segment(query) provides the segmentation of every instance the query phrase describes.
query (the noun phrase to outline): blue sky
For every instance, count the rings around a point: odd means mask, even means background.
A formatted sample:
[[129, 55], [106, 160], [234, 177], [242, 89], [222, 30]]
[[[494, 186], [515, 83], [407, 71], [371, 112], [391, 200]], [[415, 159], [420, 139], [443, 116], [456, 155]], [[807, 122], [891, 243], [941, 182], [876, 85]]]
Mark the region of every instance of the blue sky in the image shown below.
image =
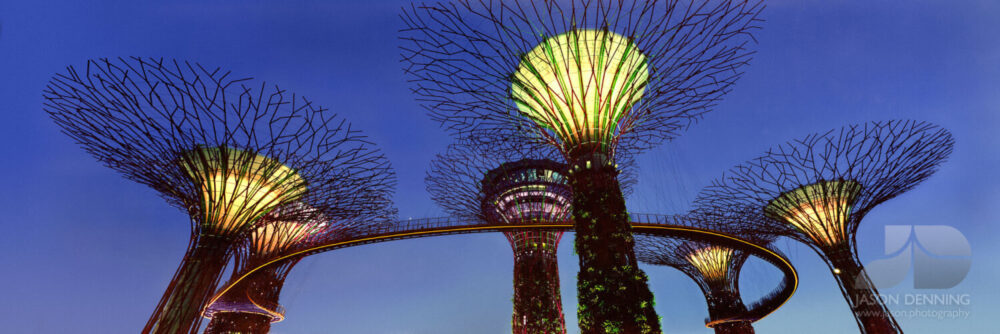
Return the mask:
[[[58, 130], [41, 110], [41, 92], [48, 78], [68, 65], [83, 63], [87, 58], [132, 55], [173, 57], [219, 66], [277, 84], [339, 112], [379, 143], [398, 171], [397, 204], [404, 219], [442, 215], [424, 191], [423, 176], [432, 156], [445, 148], [450, 141], [413, 100], [400, 68], [396, 37], [399, 8], [407, 2], [313, 1], [269, 2], [175, 2], [171, 3], [7, 1], [0, 3], [0, 157], [0, 176], [3, 231], [0, 235], [0, 286], [5, 286], [0, 311], [0, 324], [9, 333], [101, 332], [128, 333], [140, 330], [175, 270], [188, 241], [189, 225], [184, 213], [166, 205], [154, 192], [127, 180], [95, 162]], [[772, 145], [816, 132], [864, 121], [909, 118], [934, 122], [954, 132], [956, 151], [938, 173], [916, 189], [880, 206], [860, 225], [859, 249], [863, 263], [881, 258], [884, 225], [953, 225], [969, 239], [973, 253], [972, 268], [964, 282], [947, 290], [914, 290], [909, 280], [883, 294], [969, 294], [968, 319], [897, 318], [908, 333], [985, 330], [1000, 307], [994, 278], [1000, 274], [992, 259], [997, 254], [1000, 151], [1000, 3], [993, 1], [791, 1], [769, 1], [757, 54], [743, 79], [716, 109], [679, 138], [639, 157], [640, 183], [628, 201], [632, 212], [672, 213], [684, 210], [699, 189], [732, 165], [759, 155]], [[504, 237], [495, 233], [410, 240], [345, 249], [314, 256], [299, 264], [289, 278], [282, 300], [289, 318], [273, 327], [273, 333], [509, 333], [512, 259]], [[844, 333], [857, 328], [828, 270], [810, 249], [780, 240], [803, 278], [797, 295], [778, 312], [756, 324], [759, 332]], [[701, 323], [708, 311], [694, 283], [669, 268], [646, 267], [665, 328], [675, 333], [708, 333]], [[561, 247], [560, 259], [567, 323], [575, 324], [575, 262], [569, 234]], [[766, 290], [778, 278], [766, 268], [750, 265], [745, 285]]]

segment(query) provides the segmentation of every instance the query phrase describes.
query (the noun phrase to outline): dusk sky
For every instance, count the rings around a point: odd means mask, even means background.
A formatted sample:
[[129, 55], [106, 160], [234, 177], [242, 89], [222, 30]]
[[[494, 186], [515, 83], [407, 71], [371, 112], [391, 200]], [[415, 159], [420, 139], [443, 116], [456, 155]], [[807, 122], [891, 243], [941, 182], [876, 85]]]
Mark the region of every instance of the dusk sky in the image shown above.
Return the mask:
[[[0, 333], [134, 333], [141, 330], [160, 298], [187, 247], [191, 227], [185, 213], [167, 205], [154, 191], [129, 180], [96, 162], [55, 126], [42, 109], [42, 91], [51, 75], [96, 57], [149, 56], [188, 60], [260, 79], [307, 97], [350, 120], [382, 148], [398, 173], [397, 205], [401, 218], [437, 217], [444, 214], [428, 197], [422, 180], [433, 155], [444, 150], [451, 140], [414, 100], [402, 72], [397, 40], [400, 8], [409, 1], [173, 1], [168, 5], [131, 1], [0, 1], [0, 169], [2, 224], [0, 235]], [[719, 106], [677, 139], [639, 156], [639, 184], [628, 199], [629, 212], [673, 214], [685, 211], [698, 190], [731, 166], [760, 155], [770, 147], [812, 133], [874, 120], [909, 119], [933, 122], [953, 132], [956, 144], [950, 160], [922, 185], [874, 209], [860, 226], [858, 240], [862, 263], [882, 258], [885, 225], [949, 225], [964, 233], [972, 247], [972, 267], [964, 281], [951, 289], [914, 289], [911, 278], [881, 293], [902, 298], [889, 309], [900, 311], [918, 308], [969, 312], [958, 319], [896, 315], [906, 333], [991, 331], [1000, 311], [1000, 291], [997, 287], [1000, 213], [1000, 1], [864, 1], [768, 0], [753, 62]], [[510, 333], [513, 255], [502, 234], [474, 234], [397, 241], [337, 250], [307, 258], [292, 271], [281, 298], [288, 318], [272, 327], [272, 333]], [[797, 293], [780, 310], [755, 324], [759, 333], [852, 333], [858, 328], [830, 272], [813, 250], [790, 241], [778, 240], [802, 277]], [[692, 280], [670, 268], [645, 266], [665, 333], [705, 333], [706, 302]], [[562, 296], [569, 333], [577, 333], [575, 280], [578, 260], [572, 252], [572, 235], [566, 235], [560, 249]], [[749, 264], [742, 281], [751, 297], [769, 291], [781, 277], [764, 264]], [[966, 296], [969, 305], [905, 305], [906, 296]]]

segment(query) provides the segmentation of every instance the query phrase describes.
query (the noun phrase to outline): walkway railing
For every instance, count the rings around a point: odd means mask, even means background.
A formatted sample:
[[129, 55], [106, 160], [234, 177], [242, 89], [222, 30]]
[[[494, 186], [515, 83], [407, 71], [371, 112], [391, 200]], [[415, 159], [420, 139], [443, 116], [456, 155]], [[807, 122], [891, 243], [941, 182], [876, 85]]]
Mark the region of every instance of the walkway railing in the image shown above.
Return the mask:
[[[313, 241], [304, 247], [290, 251], [282, 256], [256, 266], [224, 284], [207, 305], [206, 309], [239, 282], [258, 270], [287, 260], [338, 249], [374, 243], [413, 238], [470, 233], [496, 232], [508, 230], [571, 230], [573, 226], [571, 222], [548, 224], [493, 224], [478, 220], [452, 217], [408, 219], [386, 224], [374, 225], [326, 239]], [[787, 259], [779, 252], [769, 247], [760, 245], [723, 233], [685, 225], [683, 220], [671, 215], [647, 214], [631, 214], [633, 232], [638, 234], [663, 237], [696, 239], [716, 243], [747, 252], [777, 266], [786, 275], [779, 286], [762, 300], [752, 304], [751, 308], [746, 314], [730, 319], [718, 319], [712, 323], [741, 320], [756, 321], [772, 313], [787, 301], [794, 293], [797, 288], [798, 280], [797, 272]]]

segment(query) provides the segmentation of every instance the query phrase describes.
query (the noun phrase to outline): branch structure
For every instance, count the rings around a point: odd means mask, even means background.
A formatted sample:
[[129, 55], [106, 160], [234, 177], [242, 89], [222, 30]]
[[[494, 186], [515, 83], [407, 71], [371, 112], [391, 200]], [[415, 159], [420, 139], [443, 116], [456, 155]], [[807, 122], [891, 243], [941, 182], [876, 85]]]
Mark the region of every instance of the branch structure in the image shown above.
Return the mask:
[[401, 32], [403, 62], [418, 99], [445, 128], [460, 137], [490, 145], [505, 141], [523, 141], [557, 148], [571, 165], [567, 178], [574, 195], [573, 212], [581, 271], [578, 275], [579, 323], [582, 333], [656, 333], [661, 331], [644, 273], [638, 268], [633, 249], [634, 242], [614, 161], [672, 138], [719, 101], [740, 76], [752, 53], [748, 48], [763, 5], [759, 2], [737, 1], [692, 2], [666, 1], [532, 1], [493, 2], [461, 0], [454, 3], [410, 6], [402, 15], [405, 27]]
[[695, 206], [709, 210], [713, 208], [747, 206], [753, 208], [759, 218], [752, 228], [760, 232], [789, 237], [812, 247], [828, 264], [857, 320], [863, 333], [884, 333], [901, 332], [898, 324], [878, 297], [878, 293], [857, 258], [855, 236], [859, 225], [864, 216], [876, 206], [909, 190], [932, 175], [952, 152], [954, 142], [949, 132], [933, 124], [916, 121], [884, 121], [858, 124], [820, 134], [814, 134], [773, 148], [762, 156], [734, 167], [699, 194]]
[[753, 32], [757, 30], [763, 5], [760, 1], [719, 1], [697, 2], [669, 1], [477, 1], [461, 0], [449, 3], [415, 4], [401, 14], [405, 27], [401, 31], [401, 53], [414, 93], [434, 118], [455, 134], [465, 136], [477, 132], [510, 131], [572, 150], [589, 143], [606, 152], [619, 147], [631, 151], [644, 149], [672, 138], [707, 111], [711, 111], [742, 74], [752, 55]]
[[[494, 153], [484, 152], [468, 145], [454, 144], [445, 153], [436, 157], [426, 178], [427, 187], [433, 198], [452, 215], [471, 220], [494, 224], [543, 224], [570, 222], [572, 197], [566, 178], [566, 166], [551, 159], [557, 152], [509, 149]], [[503, 232], [510, 244], [514, 254], [514, 290], [512, 324], [512, 333], [566, 333], [559, 286], [557, 251], [563, 232], [547, 230], [512, 230]]]
[[233, 245], [256, 228], [268, 214], [280, 209], [285, 220], [299, 221], [318, 212], [333, 221], [383, 216], [390, 203], [393, 176], [388, 162], [363, 135], [342, 118], [308, 100], [262, 82], [235, 76], [228, 71], [183, 61], [146, 58], [91, 59], [83, 67], [71, 67], [53, 77], [44, 91], [45, 109], [62, 130], [99, 161], [129, 179], [154, 189], [170, 204], [188, 213], [191, 224], [191, 242], [181, 265], [145, 327], [143, 333], [192, 333], [197, 330], [201, 313], [233, 251]]

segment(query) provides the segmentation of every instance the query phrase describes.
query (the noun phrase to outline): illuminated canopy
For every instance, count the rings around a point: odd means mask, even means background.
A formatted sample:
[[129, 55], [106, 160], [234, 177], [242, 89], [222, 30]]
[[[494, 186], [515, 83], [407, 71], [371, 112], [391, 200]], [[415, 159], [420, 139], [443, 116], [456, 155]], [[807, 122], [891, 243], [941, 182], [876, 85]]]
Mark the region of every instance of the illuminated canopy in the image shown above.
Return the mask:
[[484, 195], [482, 206], [483, 214], [487, 220], [511, 223], [536, 222], [561, 222], [570, 220], [571, 210], [571, 192], [567, 181], [561, 170], [563, 165], [549, 160], [536, 160], [526, 159], [511, 163], [507, 163], [487, 173], [482, 182]]
[[274, 252], [283, 250], [311, 235], [321, 229], [323, 225], [285, 221], [275, 221], [258, 227], [251, 232], [250, 241], [250, 246], [257, 256], [265, 256]]
[[180, 163], [187, 174], [201, 189], [201, 198], [202, 224], [209, 231], [220, 234], [234, 233], [246, 224], [252, 223], [278, 206], [299, 199], [306, 191], [306, 183], [296, 171], [275, 160], [256, 154], [226, 147], [200, 147], [185, 154]]
[[612, 32], [600, 30], [571, 30], [565, 33], [546, 39], [523, 57], [517, 70], [512, 77], [511, 95], [521, 113], [542, 126], [551, 130], [562, 141], [565, 148], [570, 149], [592, 144], [605, 149], [613, 140], [619, 121], [643, 95], [649, 76], [646, 57], [630, 39]]
[[696, 249], [686, 256], [688, 262], [700, 272], [706, 281], [725, 282], [728, 278], [729, 267], [733, 258], [734, 250], [729, 248], [717, 246], [711, 246]]
[[[486, 173], [482, 183], [483, 196], [481, 205], [483, 217], [488, 221], [495, 223], [501, 222], [514, 224], [533, 223], [556, 223], [570, 221], [572, 202], [571, 191], [564, 173], [565, 165], [549, 160], [524, 159], [514, 162], [505, 163]], [[517, 256], [531, 255], [538, 251], [554, 254], [563, 233], [559, 231], [512, 231], [504, 233], [510, 242]]]
[[770, 217], [790, 224], [810, 238], [820, 246], [833, 246], [848, 241], [848, 233], [847, 226], [852, 207], [863, 186], [857, 182], [849, 180], [836, 180], [834, 181], [822, 181], [795, 189], [784, 193], [770, 202], [765, 209], [765, 213]]

